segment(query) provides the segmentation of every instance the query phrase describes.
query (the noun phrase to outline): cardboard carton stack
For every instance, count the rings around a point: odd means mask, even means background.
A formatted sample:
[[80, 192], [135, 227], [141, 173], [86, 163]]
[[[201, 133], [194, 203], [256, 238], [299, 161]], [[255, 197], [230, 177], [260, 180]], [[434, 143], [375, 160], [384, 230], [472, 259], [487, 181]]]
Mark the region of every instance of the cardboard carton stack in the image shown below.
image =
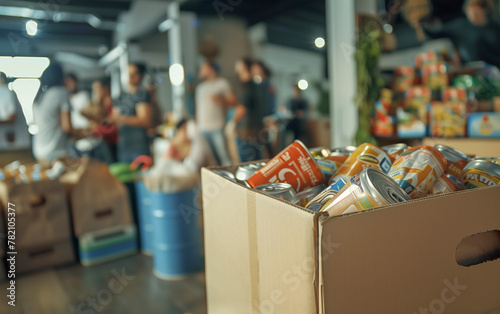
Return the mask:
[[69, 209], [63, 184], [56, 180], [50, 180], [19, 184], [0, 182], [0, 198], [2, 205], [4, 218], [8, 217], [7, 209], [9, 202], [15, 204], [15, 249], [9, 248], [9, 251], [16, 251], [16, 272], [21, 273], [58, 265], [74, 262], [75, 258], [71, 237]]
[[87, 266], [135, 253], [137, 249], [137, 240], [136, 229], [133, 223], [128, 195], [125, 186], [111, 175], [107, 165], [96, 160], [85, 158], [80, 159], [63, 161], [69, 169], [59, 180], [65, 184], [70, 202], [74, 234], [78, 238], [80, 259], [83, 265]]

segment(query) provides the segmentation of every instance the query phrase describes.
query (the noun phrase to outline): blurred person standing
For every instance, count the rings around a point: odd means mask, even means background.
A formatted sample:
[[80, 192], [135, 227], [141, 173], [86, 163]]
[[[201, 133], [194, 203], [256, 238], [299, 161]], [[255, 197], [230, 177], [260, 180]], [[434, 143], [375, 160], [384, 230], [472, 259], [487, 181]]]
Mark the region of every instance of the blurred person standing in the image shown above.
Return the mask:
[[241, 161], [245, 162], [263, 158], [262, 150], [259, 137], [259, 133], [263, 128], [263, 120], [264, 115], [261, 111], [261, 107], [259, 107], [256, 96], [256, 86], [253, 80], [251, 72], [252, 61], [247, 58], [242, 58], [235, 63], [235, 71], [241, 84], [241, 90], [236, 107], [233, 119], [228, 124], [228, 128], [232, 128], [236, 129], [238, 136], [237, 140], [239, 156]]
[[225, 125], [227, 107], [234, 106], [235, 98], [229, 83], [226, 79], [219, 77], [218, 70], [218, 66], [209, 61], [205, 61], [200, 67], [199, 72], [199, 76], [203, 81], [197, 86], [195, 91], [196, 113], [196, 122], [201, 133], [205, 138], [212, 151], [219, 165], [229, 165], [231, 162], [227, 149], [223, 130]]
[[[251, 66], [251, 72], [253, 80], [255, 84], [255, 95], [258, 106], [263, 118], [274, 115], [277, 111], [276, 100], [276, 92], [270, 81], [271, 73], [270, 69], [261, 61], [254, 61]], [[263, 140], [269, 159], [275, 155], [271, 143], [276, 136], [275, 128], [268, 122], [263, 124], [265, 125], [261, 134], [261, 139]]]
[[[301, 91], [295, 83], [293, 86], [293, 96], [287, 103], [287, 109], [291, 112], [292, 116], [286, 127], [286, 131], [281, 140], [285, 141], [288, 133], [293, 133], [294, 140], [298, 139], [304, 141], [305, 143], [309, 143], [308, 134], [306, 125], [307, 119], [308, 104], [306, 100], [301, 96]], [[286, 143], [282, 143], [282, 147], [286, 147]]]
[[130, 163], [141, 155], [151, 156], [147, 131], [153, 124], [153, 110], [151, 105], [150, 94], [141, 84], [146, 69], [145, 65], [136, 63], [130, 63], [128, 67], [129, 82], [128, 83], [128, 90], [120, 95], [113, 105], [113, 110], [111, 115], [108, 120], [117, 125], [119, 137], [117, 144], [117, 155], [118, 161], [123, 162]]
[[70, 144], [70, 137], [73, 130], [71, 122], [71, 110], [68, 91], [64, 86], [64, 76], [62, 68], [58, 63], [51, 62], [40, 78], [41, 88], [36, 96], [33, 108], [33, 116], [35, 125], [39, 128], [33, 137], [33, 155], [38, 160], [51, 160], [68, 155], [68, 151]]
[[90, 101], [90, 96], [88, 92], [84, 90], [80, 90], [78, 85], [79, 83], [77, 76], [72, 73], [68, 73], [65, 78], [65, 86], [70, 94], [71, 115], [71, 119], [72, 125], [74, 129], [87, 129], [89, 126], [89, 120], [80, 113], [84, 108]]

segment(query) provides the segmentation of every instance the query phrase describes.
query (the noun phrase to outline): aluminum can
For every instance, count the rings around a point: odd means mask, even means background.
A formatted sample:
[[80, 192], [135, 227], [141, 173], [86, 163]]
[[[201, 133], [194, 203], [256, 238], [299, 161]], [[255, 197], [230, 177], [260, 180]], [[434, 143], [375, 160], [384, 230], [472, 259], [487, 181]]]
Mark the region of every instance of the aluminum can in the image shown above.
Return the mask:
[[461, 175], [461, 180], [466, 188], [469, 189], [491, 186], [500, 185], [500, 165], [488, 161], [482, 160], [476, 160], [469, 162], [463, 171]]
[[488, 161], [493, 163], [498, 164], [500, 165], [500, 158], [498, 157], [475, 157], [471, 160], [479, 160]]
[[329, 156], [324, 159], [329, 160], [336, 162], [337, 170], [343, 164], [352, 153], [332, 152]]
[[213, 172], [218, 174], [230, 180], [230, 181], [237, 182], [235, 178], [234, 174], [229, 171], [225, 170], [213, 170]]
[[318, 148], [313, 148], [309, 150], [310, 154], [315, 158], [318, 159], [322, 159], [328, 157], [331, 153], [332, 152], [328, 149], [323, 147], [316, 147]]
[[381, 171], [375, 168], [368, 168], [350, 179], [342, 189], [329, 201], [320, 209], [320, 212], [328, 212], [329, 216], [333, 216], [356, 212], [385, 205], [394, 204], [410, 200], [409, 196], [405, 192], [395, 181]]
[[235, 177], [236, 181], [248, 187], [252, 187], [248, 184], [247, 180], [253, 175], [261, 168], [266, 164], [264, 163], [254, 163], [250, 164], [239, 166], [235, 174]]
[[342, 153], [347, 155], [351, 155], [357, 148], [358, 147], [350, 145], [348, 146], [335, 148], [331, 149], [331, 152], [334, 153]]
[[262, 192], [267, 194], [293, 203], [297, 203], [298, 201], [297, 195], [295, 191], [291, 185], [287, 183], [272, 183], [270, 184], [266, 184], [256, 187], [255, 189]]
[[460, 151], [450, 147], [442, 145], [434, 145], [434, 148], [441, 152], [447, 161], [447, 167], [445, 173], [452, 175], [459, 179], [462, 171], [469, 161], [469, 159], [467, 155]]
[[310, 202], [318, 195], [324, 190], [326, 189], [326, 185], [322, 184], [303, 191], [297, 194], [298, 201], [298, 205], [305, 207], [306, 207], [309, 202]]
[[376, 168], [386, 173], [388, 172], [391, 166], [391, 162], [387, 153], [379, 147], [372, 144], [366, 143], [361, 145], [349, 156], [329, 182], [338, 192], [348, 180], [362, 171], [368, 168]]
[[316, 162], [302, 142], [296, 140], [272, 159], [247, 180], [250, 186], [254, 188], [261, 185], [269, 183], [289, 183], [297, 193], [307, 189], [324, 183], [324, 176]]
[[390, 154], [409, 148], [409, 147], [407, 144], [403, 143], [396, 143], [398, 144], [393, 144], [380, 147], [388, 153], [386, 154]]
[[455, 192], [457, 189], [455, 183], [445, 174], [444, 174], [436, 181], [431, 190], [430, 195], [434, 195], [450, 193]]
[[338, 163], [334, 161], [326, 159], [322, 159], [320, 160], [316, 159], [316, 162], [320, 169], [323, 174], [325, 181], [328, 181], [337, 171], [339, 167]]
[[419, 146], [407, 150], [396, 160], [389, 171], [388, 175], [395, 180], [412, 199], [414, 199], [426, 196], [431, 190], [436, 181], [443, 175], [447, 164], [445, 157], [435, 148], [430, 146]]

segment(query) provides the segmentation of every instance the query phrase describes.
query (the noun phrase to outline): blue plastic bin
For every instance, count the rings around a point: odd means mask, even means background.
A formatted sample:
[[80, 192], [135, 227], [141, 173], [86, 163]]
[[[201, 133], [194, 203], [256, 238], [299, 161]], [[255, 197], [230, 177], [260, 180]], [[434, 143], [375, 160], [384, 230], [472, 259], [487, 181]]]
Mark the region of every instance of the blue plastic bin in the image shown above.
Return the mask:
[[198, 220], [199, 212], [199, 206], [196, 199], [196, 189], [174, 193], [168, 193], [150, 192], [153, 227], [153, 254], [154, 274], [161, 279], [168, 279], [172, 280], [179, 279], [200, 271], [203, 269], [203, 262], [201, 242], [201, 232]]
[[141, 253], [148, 255], [153, 255], [153, 228], [152, 221], [151, 198], [150, 191], [147, 189], [145, 184], [141, 181], [135, 181], [136, 200], [137, 204], [139, 237], [140, 241]]

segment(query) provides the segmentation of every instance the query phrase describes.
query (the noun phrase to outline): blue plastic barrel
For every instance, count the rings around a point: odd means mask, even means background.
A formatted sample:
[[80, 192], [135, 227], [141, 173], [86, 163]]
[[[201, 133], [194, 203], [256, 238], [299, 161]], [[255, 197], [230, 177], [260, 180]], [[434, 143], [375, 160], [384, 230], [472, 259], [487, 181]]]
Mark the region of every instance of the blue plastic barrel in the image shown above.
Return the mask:
[[198, 220], [199, 212], [199, 206], [196, 199], [196, 190], [193, 189], [174, 193], [168, 193], [150, 192], [153, 227], [153, 258], [154, 274], [161, 279], [180, 279], [203, 269], [203, 262], [201, 242], [201, 232]]
[[153, 229], [152, 220], [151, 199], [150, 192], [142, 181], [135, 181], [136, 200], [137, 204], [139, 237], [140, 241], [141, 253], [148, 255], [153, 255]]

